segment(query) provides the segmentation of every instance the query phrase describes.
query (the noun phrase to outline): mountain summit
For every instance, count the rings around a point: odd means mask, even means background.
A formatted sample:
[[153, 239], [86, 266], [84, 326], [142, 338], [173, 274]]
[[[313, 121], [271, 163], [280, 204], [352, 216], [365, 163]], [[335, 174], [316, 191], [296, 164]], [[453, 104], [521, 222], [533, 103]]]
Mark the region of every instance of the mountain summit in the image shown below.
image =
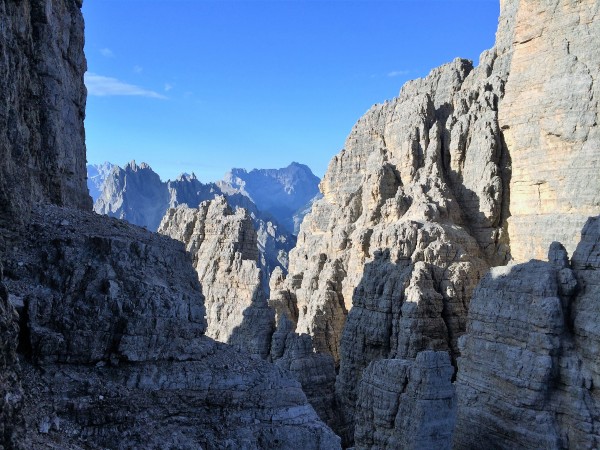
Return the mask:
[[252, 200], [260, 210], [270, 213], [291, 233], [297, 234], [299, 227], [294, 225], [294, 215], [305, 207], [319, 192], [318, 186], [320, 181], [312, 172], [308, 166], [293, 161], [289, 166], [279, 169], [256, 169], [249, 171], [243, 169], [235, 168], [226, 174], [223, 180], [217, 183], [226, 194], [231, 190], [246, 196]]

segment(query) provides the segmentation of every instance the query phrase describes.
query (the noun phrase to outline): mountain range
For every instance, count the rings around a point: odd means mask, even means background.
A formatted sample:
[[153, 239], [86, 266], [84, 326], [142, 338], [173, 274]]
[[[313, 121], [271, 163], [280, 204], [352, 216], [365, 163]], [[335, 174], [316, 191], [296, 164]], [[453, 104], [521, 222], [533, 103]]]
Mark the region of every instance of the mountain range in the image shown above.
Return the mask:
[[324, 196], [315, 201], [301, 224], [296, 246], [289, 254], [288, 273], [275, 266], [266, 293], [256, 224], [277, 237], [275, 211], [259, 211], [261, 201], [241, 171], [232, 176], [229, 193], [186, 175], [166, 184], [145, 164], [111, 170], [109, 210], [139, 220], [160, 221], [158, 234], [120, 219], [94, 213], [86, 182], [84, 25], [80, 0], [0, 0], [0, 89], [6, 100], [0, 107], [0, 193], [0, 449], [305, 449], [309, 450], [482, 449], [600, 449], [600, 125], [600, 3], [596, 0], [501, 0], [495, 47], [482, 53], [478, 66], [460, 57], [431, 71], [426, 77], [407, 82], [395, 98], [373, 106], [356, 122], [341, 150], [331, 161], [319, 188]]
[[279, 169], [256, 169], [249, 171], [242, 169], [233, 169], [221, 180], [215, 183], [201, 183], [194, 174], [182, 174], [174, 180], [162, 181], [159, 176], [148, 164], [132, 161], [122, 168], [107, 162], [100, 165], [88, 165], [88, 186], [94, 201], [94, 211], [157, 231], [162, 220], [169, 209], [184, 205], [190, 208], [198, 208], [201, 203], [222, 196], [233, 210], [242, 208], [248, 211], [257, 233], [257, 244], [260, 257], [258, 263], [263, 275], [262, 287], [268, 294], [270, 274], [277, 266], [287, 273], [288, 252], [296, 245], [295, 235], [304, 216], [310, 209], [310, 204], [320, 197], [318, 186], [320, 180], [311, 171], [308, 166], [294, 162], [287, 167]]

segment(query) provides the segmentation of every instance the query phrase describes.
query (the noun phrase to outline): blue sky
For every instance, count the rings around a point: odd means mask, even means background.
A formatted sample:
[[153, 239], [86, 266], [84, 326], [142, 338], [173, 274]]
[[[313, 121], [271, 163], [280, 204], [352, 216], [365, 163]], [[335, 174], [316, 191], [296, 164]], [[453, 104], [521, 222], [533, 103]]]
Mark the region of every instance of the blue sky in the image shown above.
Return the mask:
[[83, 10], [86, 23], [86, 40], [88, 101], [86, 123], [88, 162], [97, 164], [106, 160], [121, 165], [133, 159], [149, 163], [164, 179], [173, 178], [182, 172], [194, 172], [203, 181], [219, 180], [229, 168], [280, 168], [295, 160], [309, 165], [316, 175], [323, 176], [330, 159], [343, 147], [345, 138], [358, 118], [373, 104], [395, 97], [405, 80], [424, 76], [433, 68], [460, 56], [477, 61], [482, 51], [493, 46], [499, 11], [499, 0], [398, 0], [394, 1], [290, 0], [269, 1], [147, 0], [85, 0]]

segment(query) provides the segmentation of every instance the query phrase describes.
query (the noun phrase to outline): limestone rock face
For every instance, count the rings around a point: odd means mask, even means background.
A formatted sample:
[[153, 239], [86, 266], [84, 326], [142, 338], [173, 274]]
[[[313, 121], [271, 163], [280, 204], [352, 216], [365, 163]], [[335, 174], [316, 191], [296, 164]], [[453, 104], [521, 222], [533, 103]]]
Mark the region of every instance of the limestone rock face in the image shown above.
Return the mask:
[[364, 370], [373, 360], [395, 358], [414, 358], [423, 350], [449, 351], [454, 359], [459, 353], [456, 339], [465, 331], [467, 310], [472, 291], [489, 266], [506, 260], [508, 248], [504, 227], [507, 213], [502, 194], [504, 188], [502, 164], [506, 157], [500, 130], [497, 125], [497, 104], [503, 93], [503, 79], [493, 72], [500, 56], [493, 50], [484, 54], [479, 67], [474, 70], [470, 62], [458, 59], [431, 72], [429, 77], [406, 84], [397, 99], [374, 107], [355, 125], [342, 152], [333, 159], [321, 186], [325, 198], [316, 202], [303, 223], [296, 248], [291, 252], [289, 274], [271, 300], [279, 305], [294, 303], [286, 309], [298, 312], [295, 332], [310, 334], [317, 351], [331, 354], [339, 365], [336, 392], [342, 416], [342, 426], [338, 431], [349, 445], [354, 437], [354, 416], [358, 385]]
[[512, 176], [510, 182], [510, 218], [508, 222], [512, 257], [521, 263], [533, 257], [543, 259], [551, 242], [558, 241], [564, 244], [568, 252], [572, 254], [579, 240], [579, 232], [589, 216], [597, 215], [600, 211], [600, 131], [598, 120], [600, 89], [600, 54], [597, 50], [600, 45], [600, 4], [594, 0], [571, 1], [565, 0], [553, 0], [548, 2], [520, 1], [514, 22], [513, 51], [510, 73], [505, 87], [506, 94], [500, 105], [499, 120], [512, 161]]
[[22, 301], [21, 344], [24, 354], [22, 381], [25, 394], [23, 413], [27, 429], [25, 448], [225, 448], [339, 448], [339, 439], [322, 423], [307, 402], [299, 384], [286, 372], [264, 361], [204, 336], [206, 325], [204, 304], [197, 277], [184, 246], [178, 242], [111, 218], [54, 207], [42, 207], [34, 212], [29, 230], [22, 236], [21, 245], [12, 250], [6, 270], [6, 284], [15, 299]]
[[492, 269], [477, 288], [470, 304], [468, 332], [462, 339], [462, 356], [459, 360], [457, 386], [459, 402], [458, 422], [455, 437], [455, 448], [542, 448], [555, 449], [578, 448], [597, 448], [600, 444], [600, 396], [594, 387], [600, 380], [598, 357], [600, 331], [597, 318], [600, 313], [598, 298], [600, 282], [600, 217], [589, 220], [582, 233], [582, 239], [569, 264], [565, 248], [556, 243], [550, 248], [549, 262], [536, 261]]
[[[340, 153], [334, 157], [320, 186], [324, 198], [316, 202], [301, 226], [297, 247], [290, 253], [289, 274], [271, 295], [271, 302], [296, 325], [296, 332], [311, 335], [315, 350], [331, 354], [340, 368], [335, 389], [342, 416], [340, 433], [348, 445], [353, 440], [358, 384], [370, 362], [382, 359], [413, 359], [423, 350], [449, 351], [453, 360], [462, 353], [457, 341], [465, 331], [469, 304], [475, 286], [490, 266], [506, 264], [512, 257], [521, 260], [540, 255], [555, 240], [562, 240], [571, 252], [585, 217], [600, 213], [598, 177], [597, 99], [595, 78], [598, 72], [598, 2], [557, 0], [545, 3], [507, 0], [502, 3], [495, 48], [482, 53], [478, 67], [459, 59], [434, 70], [426, 77], [406, 83], [397, 98], [371, 108], [355, 125]], [[560, 285], [565, 292], [572, 288], [574, 275], [563, 267], [559, 270]], [[560, 251], [552, 253], [558, 262]]]
[[451, 380], [454, 371], [448, 353], [427, 351], [418, 354], [415, 360], [387, 359], [372, 362], [364, 372], [358, 389], [357, 427], [355, 435], [355, 449], [361, 449], [450, 449], [452, 445], [452, 437], [456, 416], [456, 397]]
[[204, 202], [196, 209], [183, 206], [168, 211], [159, 228], [159, 233], [167, 235], [184, 243], [193, 258], [193, 264], [203, 288], [208, 324], [207, 335], [219, 341], [241, 346], [265, 358], [269, 354], [271, 337], [274, 327], [274, 313], [268, 306], [262, 285], [262, 278], [258, 263], [257, 235], [248, 212], [242, 208], [234, 212], [229, 206], [225, 197], [221, 196], [213, 200]]
[[83, 121], [85, 115], [86, 93], [83, 76], [87, 66], [83, 51], [83, 20], [80, 9], [82, 2], [74, 0], [31, 0], [16, 2], [9, 0], [1, 0], [0, 15], [2, 22], [0, 29], [0, 90], [2, 97], [0, 104], [0, 153], [3, 157], [0, 163], [0, 200], [1, 220], [23, 220], [32, 205], [43, 202], [85, 209], [91, 209], [91, 199], [87, 193], [85, 171], [85, 139]]
[[[296, 249], [291, 253], [288, 289], [296, 299], [299, 314], [297, 331], [313, 335], [317, 350], [329, 352], [338, 360], [340, 343], [345, 314], [353, 306], [353, 296], [363, 277], [364, 269], [379, 253], [389, 251], [391, 263], [401, 268], [417, 252], [414, 259], [406, 266], [410, 272], [414, 263], [424, 260], [420, 252], [430, 245], [431, 261], [439, 259], [442, 267], [456, 260], [470, 263], [472, 274], [463, 281], [472, 288], [488, 264], [506, 261], [508, 249], [503, 225], [507, 214], [502, 194], [504, 188], [502, 163], [506, 158], [500, 130], [497, 125], [497, 104], [503, 93], [503, 80], [493, 72], [498, 57], [493, 50], [482, 56], [481, 66], [474, 70], [468, 61], [458, 60], [433, 71], [427, 78], [406, 83], [397, 99], [382, 105], [376, 105], [357, 123], [347, 140], [345, 149], [333, 159], [321, 186], [325, 198], [316, 203], [302, 226]], [[399, 282], [391, 296], [400, 299], [406, 286]], [[447, 298], [463, 297], [468, 305], [468, 291], [445, 294]], [[456, 253], [436, 255], [436, 248], [445, 249], [449, 245]], [[419, 235], [418, 229], [431, 226], [436, 229]], [[442, 295], [439, 278], [435, 288]]]
[[[339, 420], [334, 399], [335, 365], [331, 355], [314, 353], [310, 336], [294, 334], [294, 326], [280, 305], [267, 301], [258, 259], [257, 236], [248, 211], [242, 208], [235, 210], [228, 205], [229, 199], [221, 196], [213, 200], [204, 202], [196, 209], [181, 206], [168, 211], [159, 228], [159, 232], [183, 242], [192, 256], [193, 264], [203, 288], [207, 313], [207, 335], [219, 341], [228, 343], [273, 362], [277, 366], [290, 372], [301, 385], [309, 400], [321, 419], [331, 426], [338, 426]], [[278, 289], [275, 279], [283, 277], [281, 269], [277, 269], [274, 275], [273, 289]], [[275, 332], [275, 318], [277, 314], [279, 325]]]

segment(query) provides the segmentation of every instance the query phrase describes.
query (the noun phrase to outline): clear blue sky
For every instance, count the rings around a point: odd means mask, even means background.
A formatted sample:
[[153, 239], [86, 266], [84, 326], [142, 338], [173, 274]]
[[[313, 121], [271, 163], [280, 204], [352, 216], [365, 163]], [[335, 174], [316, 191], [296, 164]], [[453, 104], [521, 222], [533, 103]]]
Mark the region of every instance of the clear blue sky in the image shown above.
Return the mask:
[[424, 76], [433, 68], [460, 56], [477, 61], [482, 51], [493, 46], [499, 11], [499, 0], [284, 1], [85, 0], [83, 9], [86, 25], [87, 84], [89, 89], [86, 123], [88, 162], [97, 164], [106, 160], [121, 165], [133, 159], [147, 162], [165, 179], [193, 171], [202, 181], [219, 180], [230, 167], [255, 168], [280, 168], [295, 160], [309, 165], [318, 177], [323, 175], [331, 158], [343, 147], [345, 138], [358, 118], [373, 104], [393, 98], [406, 80]]

